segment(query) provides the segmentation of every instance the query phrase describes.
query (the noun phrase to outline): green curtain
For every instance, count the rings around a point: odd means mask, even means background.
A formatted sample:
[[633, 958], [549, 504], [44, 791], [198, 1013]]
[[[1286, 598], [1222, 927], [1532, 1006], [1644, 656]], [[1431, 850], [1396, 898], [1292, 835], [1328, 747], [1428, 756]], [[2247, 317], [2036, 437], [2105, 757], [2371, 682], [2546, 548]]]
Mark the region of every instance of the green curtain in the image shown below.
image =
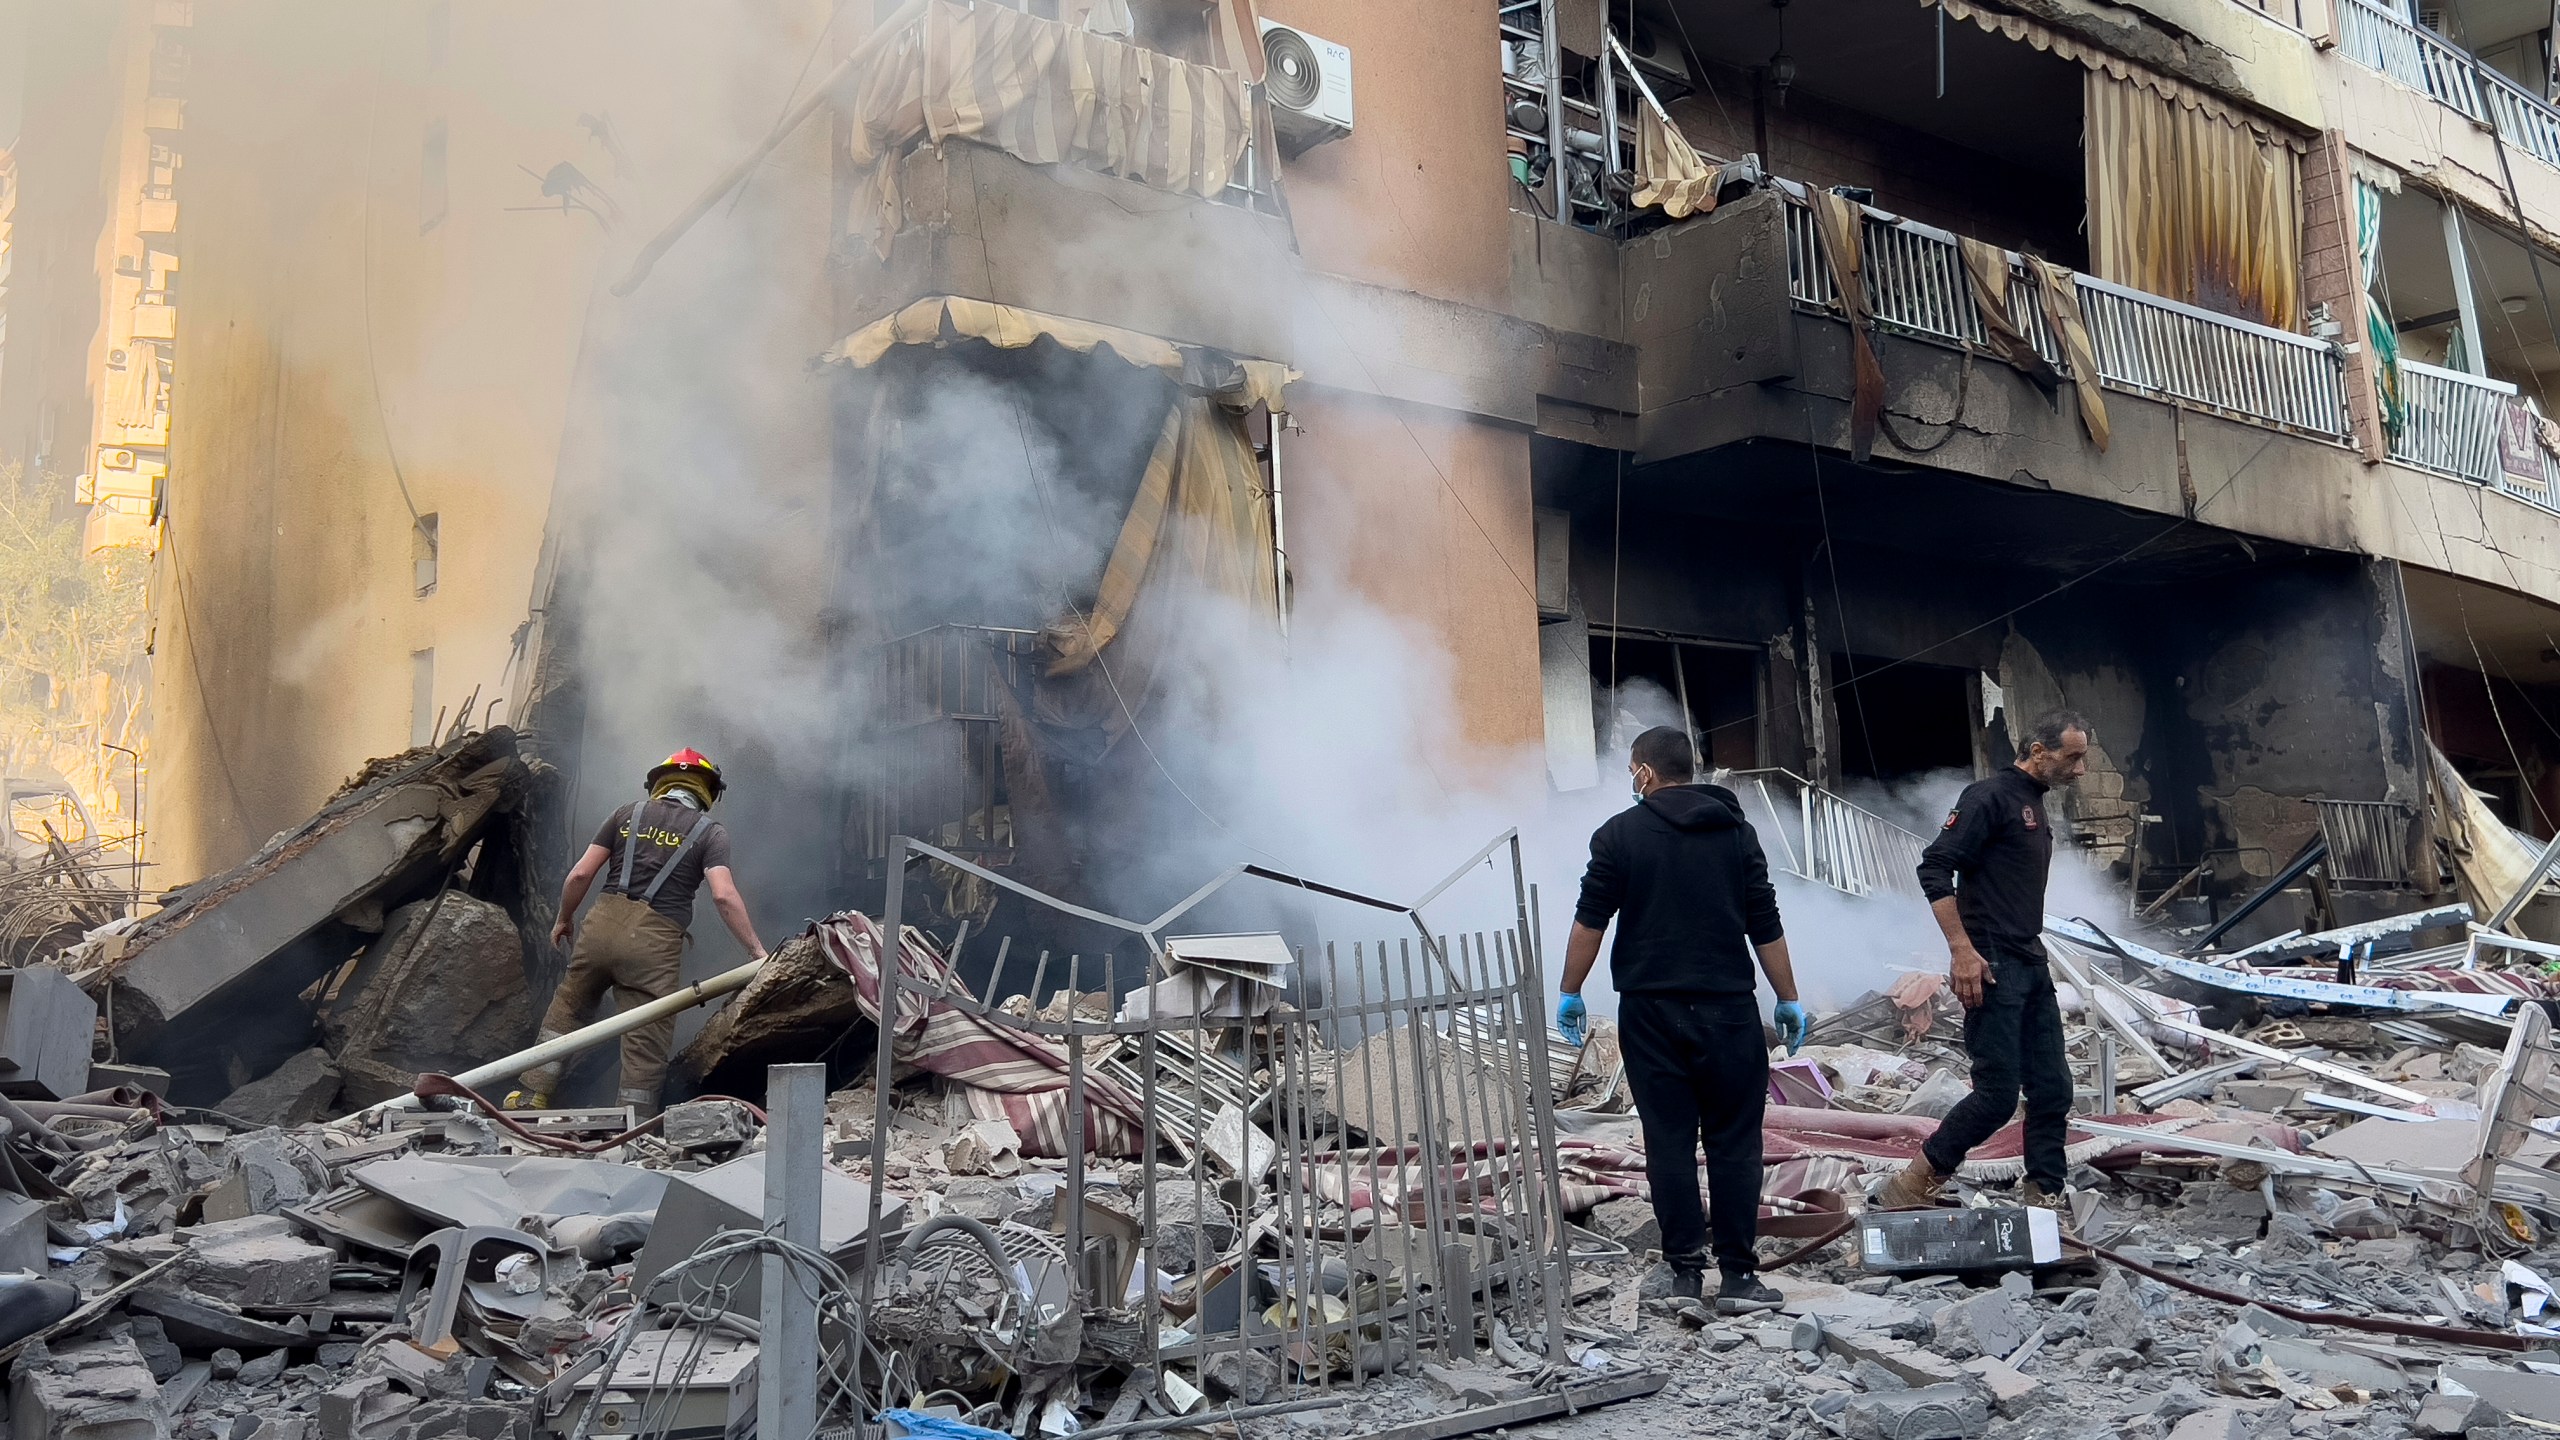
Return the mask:
[[2376, 360], [2376, 388], [2386, 440], [2395, 444], [2402, 433], [2405, 418], [2399, 365], [2400, 353], [2396, 329], [2376, 290], [2380, 266], [2381, 191], [2360, 177], [2354, 183], [2357, 238], [2365, 300], [2367, 340]]

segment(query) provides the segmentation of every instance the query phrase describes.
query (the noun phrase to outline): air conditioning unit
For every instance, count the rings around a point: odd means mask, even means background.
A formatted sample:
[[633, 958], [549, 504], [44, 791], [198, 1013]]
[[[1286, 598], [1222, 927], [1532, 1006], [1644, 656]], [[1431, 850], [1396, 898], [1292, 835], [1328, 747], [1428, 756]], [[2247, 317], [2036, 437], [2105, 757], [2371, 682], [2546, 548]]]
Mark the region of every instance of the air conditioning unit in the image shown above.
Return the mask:
[[135, 468], [137, 459], [133, 450], [124, 448], [111, 448], [102, 450], [100, 457], [101, 468], [128, 470]]
[[1265, 91], [1271, 106], [1273, 125], [1287, 155], [1294, 156], [1313, 146], [1349, 133], [1353, 125], [1352, 55], [1347, 47], [1265, 19], [1259, 24], [1266, 60]]

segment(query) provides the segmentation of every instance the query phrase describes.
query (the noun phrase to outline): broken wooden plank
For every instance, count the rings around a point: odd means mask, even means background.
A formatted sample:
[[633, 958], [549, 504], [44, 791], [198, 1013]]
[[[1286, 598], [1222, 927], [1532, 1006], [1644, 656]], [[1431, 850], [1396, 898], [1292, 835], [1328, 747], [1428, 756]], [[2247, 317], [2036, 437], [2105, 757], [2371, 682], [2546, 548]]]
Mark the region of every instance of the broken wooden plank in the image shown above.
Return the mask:
[[28, 1346], [87, 1325], [97, 1319], [125, 1297], [192, 1258], [193, 1249], [184, 1249], [88, 1300], [59, 1321], [0, 1349], [0, 1365], [13, 1359]]

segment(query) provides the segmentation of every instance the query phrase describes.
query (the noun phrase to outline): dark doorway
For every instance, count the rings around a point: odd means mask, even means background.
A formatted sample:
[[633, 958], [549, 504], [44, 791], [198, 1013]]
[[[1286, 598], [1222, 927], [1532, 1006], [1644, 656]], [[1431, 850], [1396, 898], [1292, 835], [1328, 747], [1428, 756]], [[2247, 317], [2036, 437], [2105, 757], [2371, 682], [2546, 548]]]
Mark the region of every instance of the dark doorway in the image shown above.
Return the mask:
[[1711, 768], [1748, 769], [1761, 765], [1760, 721], [1761, 657], [1757, 648], [1612, 634], [1596, 629], [1591, 639], [1595, 729], [1605, 762], [1620, 761], [1636, 733], [1652, 725], [1686, 722], [1703, 764]]
[[1978, 673], [1972, 669], [1835, 654], [1831, 658], [1834, 705], [1840, 725], [1839, 762], [1843, 775], [1890, 781], [1933, 771], [1974, 769]]

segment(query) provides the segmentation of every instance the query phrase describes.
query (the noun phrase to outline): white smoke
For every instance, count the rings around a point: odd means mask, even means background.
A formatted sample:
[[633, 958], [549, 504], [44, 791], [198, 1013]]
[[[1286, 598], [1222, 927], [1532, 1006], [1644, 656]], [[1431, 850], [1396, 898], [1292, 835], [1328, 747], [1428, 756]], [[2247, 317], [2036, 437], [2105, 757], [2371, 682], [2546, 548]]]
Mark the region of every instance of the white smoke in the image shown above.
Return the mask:
[[[738, 869], [769, 942], [807, 916], [848, 904], [843, 804], [873, 761], [847, 738], [875, 695], [856, 659], [887, 637], [875, 604], [883, 582], [987, 598], [987, 613], [948, 613], [947, 620], [1036, 625], [1087, 605], [1145, 448], [1116, 456], [1123, 487], [1114, 497], [1076, 480], [1128, 437], [1092, 406], [1044, 404], [1019, 367], [993, 379], [947, 357], [893, 409], [840, 416], [842, 376], [808, 363], [837, 338], [835, 266], [877, 267], [865, 240], [832, 236], [826, 127], [813, 125], [681, 241], [631, 299], [596, 297], [554, 532], [564, 537], [563, 594], [586, 691], [574, 828], [591, 828], [668, 749], [698, 744], [728, 765]], [[1552, 793], [1541, 748], [1491, 746], [1469, 736], [1460, 700], [1470, 678], [1439, 635], [1463, 627], [1534, 626], [1527, 596], [1495, 614], [1381, 603], [1376, 549], [1291, 529], [1295, 606], [1284, 643], [1269, 619], [1215, 598], [1187, 597], [1181, 665], [1167, 668], [1113, 757], [1138, 809], [1112, 817], [1122, 831], [1156, 838], [1122, 874], [1083, 876], [1092, 893], [1125, 914], [1149, 914], [1230, 863], [1251, 861], [1396, 901], [1411, 901], [1498, 833], [1517, 828], [1552, 981], [1592, 829], [1625, 804], [1624, 743], [1680, 710], [1659, 687], [1632, 680], [1605, 694], [1599, 786]], [[779, 106], [776, 87], [810, 61], [811, 28], [760, 18], [701, 29], [702, 74], [685, 102], [616, 110], [639, 173], [601, 277], [756, 138]], [[1807, 1001], [1826, 1009], [1889, 983], [1896, 967], [1942, 967], [1943, 949], [1925, 905], [1896, 897], [1859, 899], [1786, 878], [1781, 899]], [[939, 458], [928, 468], [879, 475], [872, 505], [927, 504], [970, 519], [966, 558], [863, 553], [843, 517], [849, 446]], [[1469, 931], [1506, 923], [1514, 904], [1508, 853], [1496, 854], [1432, 907], [1431, 922]], [[1204, 252], [1204, 227], [1164, 225], [1160, 252], [1134, 255], [1115, 237], [1113, 270], [1212, 273], [1235, 257]], [[1411, 927], [1378, 912], [1304, 899], [1292, 935], [1402, 939]], [[1962, 777], [1932, 777], [1867, 802], [1926, 837]], [[1525, 483], [1514, 514], [1476, 514], [1491, 535], [1441, 505], [1453, 547], [1526, 534]], [[727, 964], [726, 941], [697, 929], [692, 970]], [[1413, 568], [1450, 564], [1436, 544], [1389, 552]], [[1432, 452], [1391, 404], [1381, 409], [1432, 468]], [[1088, 237], [1056, 235], [1050, 240], [1069, 260]], [[1306, 423], [1322, 425], [1339, 405], [1310, 407]], [[1132, 369], [1122, 388], [1161, 383]]]

